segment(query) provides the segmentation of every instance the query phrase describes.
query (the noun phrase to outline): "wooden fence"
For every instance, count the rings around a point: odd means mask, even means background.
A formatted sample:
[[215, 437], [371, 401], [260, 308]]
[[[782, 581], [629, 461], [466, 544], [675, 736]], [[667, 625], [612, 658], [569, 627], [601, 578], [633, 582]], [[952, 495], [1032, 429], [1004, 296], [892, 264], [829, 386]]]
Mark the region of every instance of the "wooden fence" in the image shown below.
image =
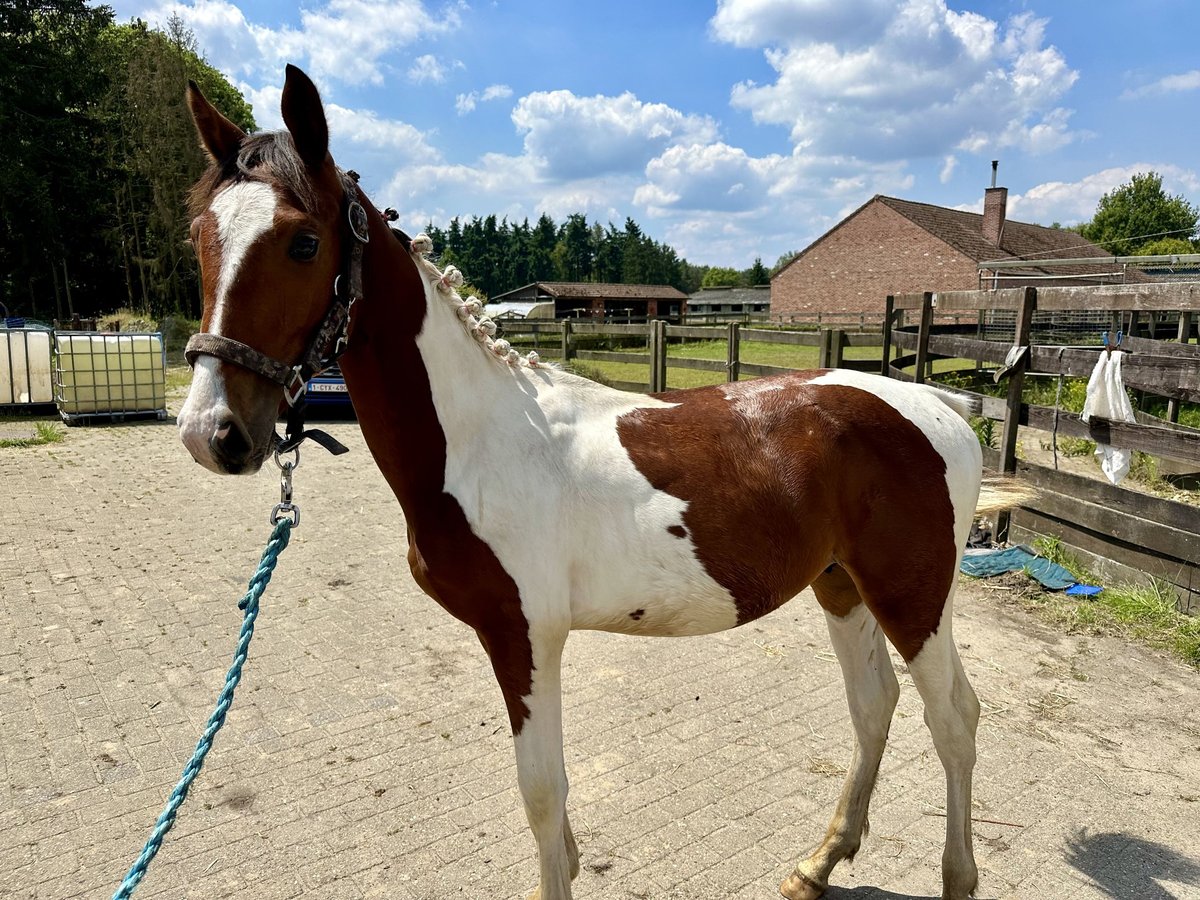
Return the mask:
[[[987, 455], [986, 463], [997, 471], [1015, 474], [1039, 487], [1039, 498], [997, 523], [1000, 536], [1022, 541], [1036, 535], [1056, 536], [1105, 576], [1141, 580], [1149, 576], [1169, 582], [1178, 589], [1184, 611], [1200, 612], [1200, 507], [1167, 500], [1021, 461], [1017, 453], [1018, 427], [1027, 426], [1057, 436], [1077, 437], [1152, 454], [1200, 472], [1200, 430], [1176, 424], [1181, 402], [1200, 403], [1200, 346], [1188, 343], [1200, 304], [1200, 284], [1144, 284], [1095, 287], [1052, 287], [914, 294], [887, 297], [881, 370], [892, 377], [916, 381], [927, 380], [935, 359], [960, 358], [1000, 367], [1009, 361], [1006, 398], [972, 394], [982, 403], [982, 415], [1002, 424], [998, 447]], [[1137, 326], [1139, 314], [1170, 312], [1178, 317], [1174, 343], [1132, 336], [1122, 344], [1130, 351], [1122, 365], [1126, 387], [1169, 400], [1167, 420], [1140, 415], [1137, 425], [1095, 418], [1085, 424], [1076, 413], [1021, 402], [1026, 379], [1032, 372], [1058, 377], [1089, 377], [1102, 346], [1038, 346], [1029, 340], [1036, 311], [1104, 310], [1111, 313], [1110, 331]], [[1012, 340], [1003, 343], [943, 332], [932, 322], [941, 311], [1006, 310], [1013, 312]], [[907, 311], [916, 314], [917, 325], [900, 325]], [[892, 346], [909, 352], [892, 360]], [[1009, 356], [1012, 348], [1024, 348], [1015, 359]]]
[[[880, 364], [876, 359], [854, 360], [844, 358], [846, 349], [852, 347], [882, 347], [882, 333], [862, 332], [831, 328], [816, 330], [795, 330], [748, 327], [737, 322], [716, 326], [675, 325], [660, 320], [642, 324], [593, 323], [574, 320], [545, 321], [517, 320], [502, 322], [503, 337], [522, 346], [552, 353], [561, 359], [634, 364], [646, 367], [647, 381], [612, 381], [613, 386], [625, 390], [656, 393], [667, 389], [667, 370], [684, 369], [721, 373], [726, 381], [791, 372], [792, 368], [753, 363], [742, 358], [741, 342], [748, 341], [818, 348], [818, 368], [844, 367], [877, 372]], [[726, 360], [690, 358], [667, 355], [667, 347], [671, 341], [727, 341]], [[590, 349], [586, 345], [600, 339], [643, 343], [644, 348]]]

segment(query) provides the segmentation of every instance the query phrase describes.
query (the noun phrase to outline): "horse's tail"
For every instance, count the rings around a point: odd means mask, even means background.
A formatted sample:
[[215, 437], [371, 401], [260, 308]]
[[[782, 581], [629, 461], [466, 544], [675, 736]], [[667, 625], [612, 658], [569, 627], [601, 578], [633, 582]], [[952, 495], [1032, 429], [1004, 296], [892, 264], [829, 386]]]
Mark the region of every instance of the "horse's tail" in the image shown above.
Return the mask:
[[983, 478], [975, 513], [984, 514], [997, 512], [1025, 504], [1036, 498], [1039, 493], [1033, 486], [1012, 476], [992, 476]]
[[962, 393], [938, 386], [924, 385], [926, 389], [937, 397], [940, 401], [965, 420], [970, 421], [971, 417], [980, 415], [982, 411], [982, 399], [967, 393]]

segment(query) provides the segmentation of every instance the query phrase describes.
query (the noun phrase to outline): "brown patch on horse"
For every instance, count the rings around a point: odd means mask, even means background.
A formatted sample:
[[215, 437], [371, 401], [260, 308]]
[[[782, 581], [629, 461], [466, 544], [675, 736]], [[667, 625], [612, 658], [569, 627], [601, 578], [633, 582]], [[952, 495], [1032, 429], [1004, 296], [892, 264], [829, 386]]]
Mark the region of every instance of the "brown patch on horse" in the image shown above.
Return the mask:
[[862, 601], [856, 586], [845, 569], [835, 564], [824, 571], [812, 584], [813, 591], [821, 607], [832, 615], [843, 618], [855, 609]]
[[686, 528], [678, 525], [672, 525], [667, 528], [668, 533], [680, 538], [686, 538], [688, 535]]
[[[391, 234], [382, 218], [369, 205], [370, 249], [364, 256], [364, 299], [356, 304], [350, 348], [340, 362], [368, 447], [403, 508], [408, 525], [409, 565], [419, 586], [452, 615], [474, 628], [490, 658], [505, 701], [514, 734], [519, 734], [530, 711], [523, 698], [532, 692], [533, 659], [528, 624], [523, 612], [518, 587], [489, 546], [474, 533], [459, 502], [444, 490], [447, 447], [434, 405], [427, 373], [415, 343], [425, 315], [425, 287], [416, 265]], [[403, 402], [396, 402], [396, 386], [403, 386]]]
[[[654, 487], [688, 503], [683, 519], [706, 572], [733, 595], [739, 625], [772, 611], [819, 577], [831, 558], [837, 560], [903, 656], [910, 660], [936, 628], [954, 575], [954, 517], [945, 480], [945, 461], [913, 423], [870, 392], [842, 385], [808, 383], [819, 371], [769, 379], [658, 395], [675, 407], [637, 409], [618, 420], [618, 435], [634, 464]], [[830, 599], [840, 608], [849, 602], [847, 593], [830, 591], [842, 600]]]

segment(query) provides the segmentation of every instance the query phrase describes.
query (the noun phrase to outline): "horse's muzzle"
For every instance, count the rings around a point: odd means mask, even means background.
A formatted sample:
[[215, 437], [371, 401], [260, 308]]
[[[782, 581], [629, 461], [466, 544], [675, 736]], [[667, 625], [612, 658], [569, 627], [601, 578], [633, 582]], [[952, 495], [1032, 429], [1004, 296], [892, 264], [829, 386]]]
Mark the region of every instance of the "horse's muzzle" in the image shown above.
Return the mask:
[[[242, 426], [234, 419], [225, 419], [213, 433], [208, 446], [214, 460], [222, 470], [230, 474], [238, 474], [246, 470], [251, 462], [253, 451], [253, 444]], [[256, 465], [251, 469], [258, 469]]]

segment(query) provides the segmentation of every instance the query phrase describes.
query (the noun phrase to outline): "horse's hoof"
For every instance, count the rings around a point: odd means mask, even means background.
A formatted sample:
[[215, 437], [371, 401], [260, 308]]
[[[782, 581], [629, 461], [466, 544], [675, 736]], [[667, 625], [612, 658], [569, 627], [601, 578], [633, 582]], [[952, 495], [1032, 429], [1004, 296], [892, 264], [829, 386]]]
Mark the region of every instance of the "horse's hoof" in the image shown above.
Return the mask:
[[805, 876], [797, 870], [780, 884], [780, 894], [788, 900], [816, 900], [824, 894], [826, 889]]

